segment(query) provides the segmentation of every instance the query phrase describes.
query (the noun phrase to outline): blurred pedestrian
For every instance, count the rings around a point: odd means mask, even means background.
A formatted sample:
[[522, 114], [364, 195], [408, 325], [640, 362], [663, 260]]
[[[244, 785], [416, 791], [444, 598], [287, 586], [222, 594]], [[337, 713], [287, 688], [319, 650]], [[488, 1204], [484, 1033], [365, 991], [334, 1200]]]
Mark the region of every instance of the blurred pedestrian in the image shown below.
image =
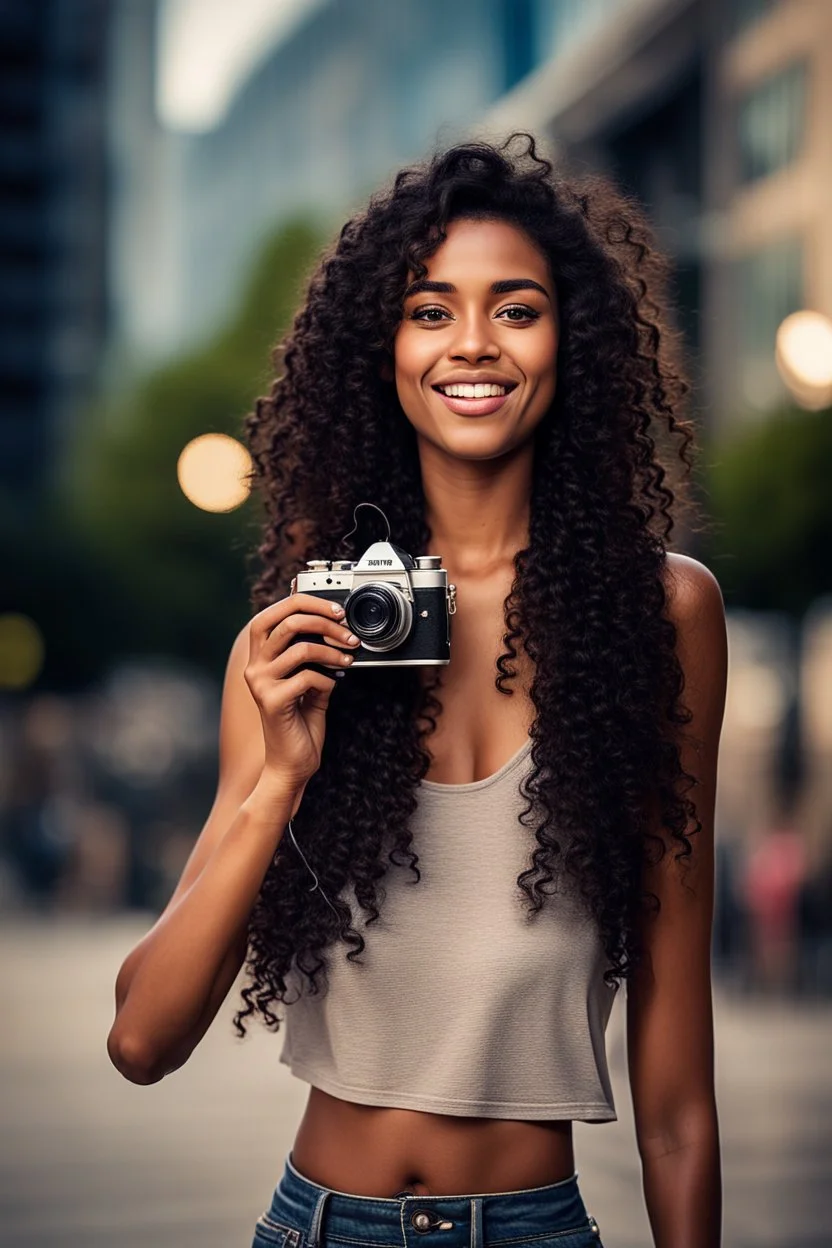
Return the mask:
[[819, 866], [813, 872], [807, 871], [803, 878], [796, 903], [797, 937], [799, 951], [801, 988], [811, 995], [832, 997], [832, 853], [827, 850]]
[[759, 842], [749, 854], [744, 872], [743, 893], [749, 923], [751, 984], [765, 991], [780, 993], [796, 988], [798, 967], [798, 897], [806, 872], [806, 858], [803, 838], [799, 828], [782, 814], [779, 822], [764, 832]]
[[12, 742], [12, 756], [7, 765], [8, 784], [2, 816], [2, 844], [5, 855], [15, 871], [28, 901], [40, 906], [48, 906], [71, 860], [74, 842], [71, 797], [75, 787], [75, 771], [72, 755], [72, 711], [56, 694], [36, 694], [22, 706], [18, 730]]

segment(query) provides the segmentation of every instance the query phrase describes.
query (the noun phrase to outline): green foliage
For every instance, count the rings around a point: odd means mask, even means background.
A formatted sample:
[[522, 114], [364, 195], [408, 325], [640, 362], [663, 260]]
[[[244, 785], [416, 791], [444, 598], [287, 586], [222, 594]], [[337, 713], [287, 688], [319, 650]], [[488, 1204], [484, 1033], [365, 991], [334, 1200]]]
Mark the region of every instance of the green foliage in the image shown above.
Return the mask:
[[107, 650], [109, 639], [118, 637], [123, 628], [118, 597], [112, 593], [99, 563], [88, 549], [82, 546], [68, 524], [64, 510], [52, 499], [37, 499], [37, 506], [26, 506], [19, 498], [0, 493], [0, 566], [3, 572], [0, 594], [0, 611], [22, 613], [34, 621], [44, 641], [44, 668], [35, 682], [36, 687], [71, 691], [85, 688], [101, 671], [101, 652]]
[[322, 245], [321, 235], [304, 221], [292, 221], [270, 238], [257, 257], [232, 322], [207, 343], [142, 378], [129, 394], [102, 401], [81, 422], [70, 450], [65, 511], [80, 543], [118, 600], [120, 624], [118, 636], [101, 638], [101, 665], [120, 654], [150, 652], [173, 654], [216, 670], [224, 662], [231, 640], [249, 614], [245, 556], [256, 548], [260, 517], [253, 499], [231, 513], [207, 513], [190, 504], [179, 488], [176, 472], [179, 454], [192, 437], [216, 431], [243, 439], [242, 422], [257, 396], [267, 390], [272, 374], [270, 351], [289, 328], [308, 272]]
[[715, 525], [705, 558], [721, 581], [727, 604], [762, 609], [781, 609], [799, 617], [816, 597], [832, 588], [832, 407], [813, 413], [790, 407], [775, 411], [761, 423], [745, 427], [732, 437], [708, 448], [705, 456], [709, 501]]

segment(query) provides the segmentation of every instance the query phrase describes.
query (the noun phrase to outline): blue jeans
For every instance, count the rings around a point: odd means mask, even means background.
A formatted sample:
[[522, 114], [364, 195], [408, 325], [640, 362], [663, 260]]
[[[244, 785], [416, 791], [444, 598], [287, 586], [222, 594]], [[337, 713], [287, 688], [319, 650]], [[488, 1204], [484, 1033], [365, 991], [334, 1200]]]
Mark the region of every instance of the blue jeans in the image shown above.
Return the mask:
[[577, 1173], [559, 1183], [507, 1193], [424, 1196], [402, 1193], [390, 1198], [374, 1198], [338, 1192], [316, 1184], [299, 1173], [288, 1155], [270, 1207], [258, 1220], [251, 1248], [486, 1248], [520, 1248], [528, 1244], [538, 1248], [602, 1248], [599, 1227], [586, 1209], [578, 1188]]

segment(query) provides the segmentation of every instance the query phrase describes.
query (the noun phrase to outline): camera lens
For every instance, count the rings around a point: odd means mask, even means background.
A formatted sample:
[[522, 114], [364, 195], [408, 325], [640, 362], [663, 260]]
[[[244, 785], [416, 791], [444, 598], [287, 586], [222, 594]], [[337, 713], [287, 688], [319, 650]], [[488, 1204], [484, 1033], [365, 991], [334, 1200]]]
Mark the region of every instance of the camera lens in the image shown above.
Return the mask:
[[377, 598], [366, 595], [354, 605], [353, 620], [353, 626], [365, 632], [371, 633], [387, 622], [388, 614], [384, 604]]
[[345, 603], [346, 623], [360, 639], [367, 650], [386, 651], [398, 646], [409, 633], [412, 622], [412, 611], [410, 603], [396, 586], [383, 583], [370, 583], [361, 586], [351, 593]]

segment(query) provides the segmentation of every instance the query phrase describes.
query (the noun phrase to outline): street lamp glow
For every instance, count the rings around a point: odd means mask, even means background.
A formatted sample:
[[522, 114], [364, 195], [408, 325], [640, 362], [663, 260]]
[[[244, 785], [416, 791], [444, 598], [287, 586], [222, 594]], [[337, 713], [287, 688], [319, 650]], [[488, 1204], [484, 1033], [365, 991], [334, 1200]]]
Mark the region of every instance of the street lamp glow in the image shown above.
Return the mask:
[[820, 312], [803, 310], [786, 317], [777, 331], [775, 358], [778, 369], [785, 383], [801, 406], [817, 410], [832, 401], [832, 320]]
[[187, 498], [200, 509], [212, 512], [228, 512], [240, 506], [248, 496], [251, 489], [246, 477], [253, 467], [250, 453], [239, 441], [225, 434], [205, 434], [194, 439], [185, 446], [178, 459], [177, 476], [180, 487]]

